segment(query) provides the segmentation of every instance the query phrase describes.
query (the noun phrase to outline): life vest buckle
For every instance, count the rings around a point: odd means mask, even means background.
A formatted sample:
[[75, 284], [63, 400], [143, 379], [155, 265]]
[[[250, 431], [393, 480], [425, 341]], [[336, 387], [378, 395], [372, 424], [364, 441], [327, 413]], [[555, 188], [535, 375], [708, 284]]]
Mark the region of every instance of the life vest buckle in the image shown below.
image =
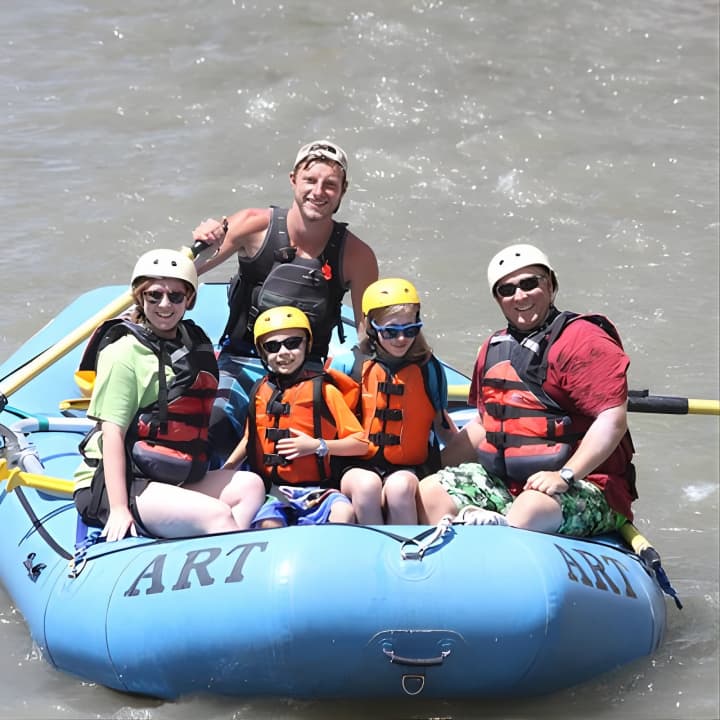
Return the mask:
[[268, 414], [277, 417], [283, 415], [290, 415], [290, 404], [277, 401], [272, 401], [269, 405], [267, 410]]
[[394, 395], [399, 396], [404, 394], [405, 386], [387, 382], [383, 381], [379, 382], [377, 386], [378, 392], [388, 395]]
[[279, 454], [275, 453], [268, 453], [263, 455], [263, 464], [269, 467], [289, 465], [292, 462], [285, 457]]
[[285, 439], [290, 437], [290, 430], [287, 428], [266, 428], [266, 439], [272, 442], [277, 442], [278, 440]]

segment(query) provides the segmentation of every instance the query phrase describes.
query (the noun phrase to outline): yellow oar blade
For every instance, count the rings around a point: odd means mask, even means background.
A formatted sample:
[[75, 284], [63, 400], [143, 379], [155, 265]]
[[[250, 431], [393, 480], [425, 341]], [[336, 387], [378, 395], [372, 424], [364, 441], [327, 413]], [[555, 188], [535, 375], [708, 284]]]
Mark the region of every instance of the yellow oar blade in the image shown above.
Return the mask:
[[75, 483], [71, 480], [31, 473], [21, 471], [16, 468], [8, 471], [6, 459], [0, 460], [0, 481], [7, 480], [6, 491], [11, 493], [16, 487], [21, 486], [31, 487], [48, 493], [57, 496], [63, 497], [72, 496]]

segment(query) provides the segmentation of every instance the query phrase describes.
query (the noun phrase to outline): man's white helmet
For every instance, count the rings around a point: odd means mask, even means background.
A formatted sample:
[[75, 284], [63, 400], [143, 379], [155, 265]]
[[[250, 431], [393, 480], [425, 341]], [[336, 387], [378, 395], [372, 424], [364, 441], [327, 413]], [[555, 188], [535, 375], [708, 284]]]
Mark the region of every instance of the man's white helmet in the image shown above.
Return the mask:
[[553, 288], [557, 290], [558, 284], [556, 274], [546, 254], [533, 245], [527, 244], [515, 244], [501, 250], [491, 259], [487, 269], [488, 285], [493, 294], [496, 285], [500, 279], [527, 266], [537, 265], [545, 267], [549, 271], [553, 284]]

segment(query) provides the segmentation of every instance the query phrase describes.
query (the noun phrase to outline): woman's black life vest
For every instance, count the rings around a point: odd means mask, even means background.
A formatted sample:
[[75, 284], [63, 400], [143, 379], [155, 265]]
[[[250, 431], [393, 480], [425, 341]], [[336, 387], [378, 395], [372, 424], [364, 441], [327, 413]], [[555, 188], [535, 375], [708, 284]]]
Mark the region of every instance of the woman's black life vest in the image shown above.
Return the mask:
[[[177, 338], [170, 340], [160, 338], [140, 325], [122, 319], [114, 319], [102, 324], [90, 340], [81, 360], [80, 370], [94, 370], [101, 350], [124, 335], [131, 334], [158, 357], [159, 392], [157, 401], [139, 410], [129, 427], [125, 439], [127, 456], [132, 465], [133, 475], [176, 485], [196, 482], [206, 474], [209, 463], [208, 431], [210, 415], [218, 384], [218, 367], [212, 343], [202, 329], [190, 320], [184, 320], [179, 324]], [[165, 368], [169, 364], [175, 376], [168, 386], [166, 379]], [[80, 445], [81, 453], [89, 438], [89, 434]]]

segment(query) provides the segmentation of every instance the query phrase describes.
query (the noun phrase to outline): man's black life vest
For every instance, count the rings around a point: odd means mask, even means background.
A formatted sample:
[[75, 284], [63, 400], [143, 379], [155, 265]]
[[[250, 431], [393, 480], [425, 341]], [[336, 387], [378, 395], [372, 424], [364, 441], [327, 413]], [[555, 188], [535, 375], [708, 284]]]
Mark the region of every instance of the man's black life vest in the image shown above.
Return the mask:
[[253, 324], [260, 313], [269, 308], [284, 305], [297, 307], [308, 315], [313, 332], [312, 357], [323, 358], [327, 356], [333, 327], [337, 326], [341, 343], [344, 339], [341, 318], [342, 299], [348, 288], [342, 279], [342, 260], [347, 224], [334, 222], [332, 233], [320, 258], [297, 258], [296, 249], [290, 243], [287, 231], [287, 210], [272, 206], [272, 215], [262, 246], [257, 254], [251, 258], [238, 257], [239, 268], [228, 289], [229, 317], [220, 342], [223, 348], [234, 354], [254, 355]]

